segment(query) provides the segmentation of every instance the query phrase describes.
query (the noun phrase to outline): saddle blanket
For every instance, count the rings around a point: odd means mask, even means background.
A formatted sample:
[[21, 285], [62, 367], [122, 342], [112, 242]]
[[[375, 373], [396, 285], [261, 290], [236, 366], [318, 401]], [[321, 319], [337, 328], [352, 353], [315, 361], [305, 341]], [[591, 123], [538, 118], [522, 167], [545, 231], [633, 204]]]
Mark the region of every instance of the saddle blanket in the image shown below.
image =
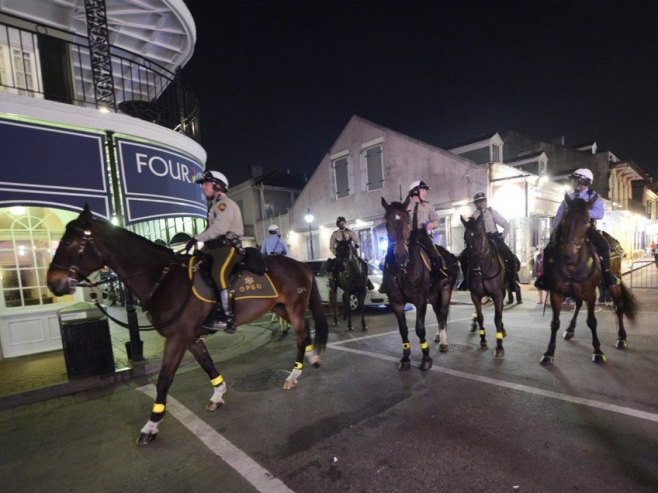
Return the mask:
[[[277, 298], [279, 294], [271, 279], [267, 273], [263, 275], [258, 275], [248, 271], [243, 271], [232, 277], [230, 281], [231, 288], [234, 293], [234, 301], [248, 299]], [[197, 260], [194, 256], [189, 259], [188, 272], [189, 278], [193, 283], [192, 289], [195, 296], [199, 299], [206, 302], [211, 303], [215, 302], [215, 293], [214, 288], [208, 284], [200, 270], [207, 267], [197, 268]]]

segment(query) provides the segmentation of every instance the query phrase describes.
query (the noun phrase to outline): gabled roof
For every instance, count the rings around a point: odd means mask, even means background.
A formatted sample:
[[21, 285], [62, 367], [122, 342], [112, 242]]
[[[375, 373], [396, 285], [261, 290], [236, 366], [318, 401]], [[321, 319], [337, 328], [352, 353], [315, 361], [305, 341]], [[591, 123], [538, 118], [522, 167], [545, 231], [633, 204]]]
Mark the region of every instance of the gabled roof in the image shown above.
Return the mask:
[[304, 174], [289, 170], [276, 170], [264, 175], [254, 178], [254, 185], [260, 185], [298, 190], [302, 190], [308, 180], [308, 176]]

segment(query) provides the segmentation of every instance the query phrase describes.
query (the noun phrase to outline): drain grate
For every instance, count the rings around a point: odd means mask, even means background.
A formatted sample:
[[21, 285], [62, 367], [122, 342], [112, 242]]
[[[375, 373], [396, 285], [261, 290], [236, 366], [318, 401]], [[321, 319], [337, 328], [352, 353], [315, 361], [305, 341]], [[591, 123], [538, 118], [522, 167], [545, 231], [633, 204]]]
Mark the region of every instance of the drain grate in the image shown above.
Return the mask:
[[290, 374], [290, 372], [282, 370], [268, 370], [248, 375], [238, 379], [230, 386], [232, 391], [241, 392], [259, 392], [272, 389], [278, 389], [282, 387], [285, 380]]
[[465, 344], [448, 344], [448, 352], [461, 353], [474, 352], [478, 349], [476, 347], [471, 345]]

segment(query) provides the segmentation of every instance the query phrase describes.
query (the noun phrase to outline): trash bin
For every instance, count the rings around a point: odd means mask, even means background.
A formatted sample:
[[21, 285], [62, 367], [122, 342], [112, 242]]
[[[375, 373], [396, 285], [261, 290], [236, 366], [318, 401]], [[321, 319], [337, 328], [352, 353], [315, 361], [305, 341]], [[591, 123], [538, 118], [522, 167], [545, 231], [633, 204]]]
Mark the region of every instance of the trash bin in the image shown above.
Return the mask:
[[115, 372], [115, 367], [108, 321], [104, 314], [92, 303], [82, 302], [57, 311], [68, 378], [76, 378], [102, 375]]

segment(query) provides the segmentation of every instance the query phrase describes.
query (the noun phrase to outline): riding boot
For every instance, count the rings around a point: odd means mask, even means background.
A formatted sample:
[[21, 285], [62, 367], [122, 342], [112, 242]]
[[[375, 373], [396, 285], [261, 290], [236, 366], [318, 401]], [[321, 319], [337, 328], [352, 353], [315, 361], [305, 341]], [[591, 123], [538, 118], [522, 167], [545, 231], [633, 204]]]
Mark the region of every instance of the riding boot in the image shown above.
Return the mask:
[[234, 315], [232, 309], [232, 302], [230, 292], [227, 288], [220, 291], [220, 296], [221, 304], [223, 309], [225, 321], [225, 326], [224, 331], [228, 333], [234, 333], [236, 329]]

